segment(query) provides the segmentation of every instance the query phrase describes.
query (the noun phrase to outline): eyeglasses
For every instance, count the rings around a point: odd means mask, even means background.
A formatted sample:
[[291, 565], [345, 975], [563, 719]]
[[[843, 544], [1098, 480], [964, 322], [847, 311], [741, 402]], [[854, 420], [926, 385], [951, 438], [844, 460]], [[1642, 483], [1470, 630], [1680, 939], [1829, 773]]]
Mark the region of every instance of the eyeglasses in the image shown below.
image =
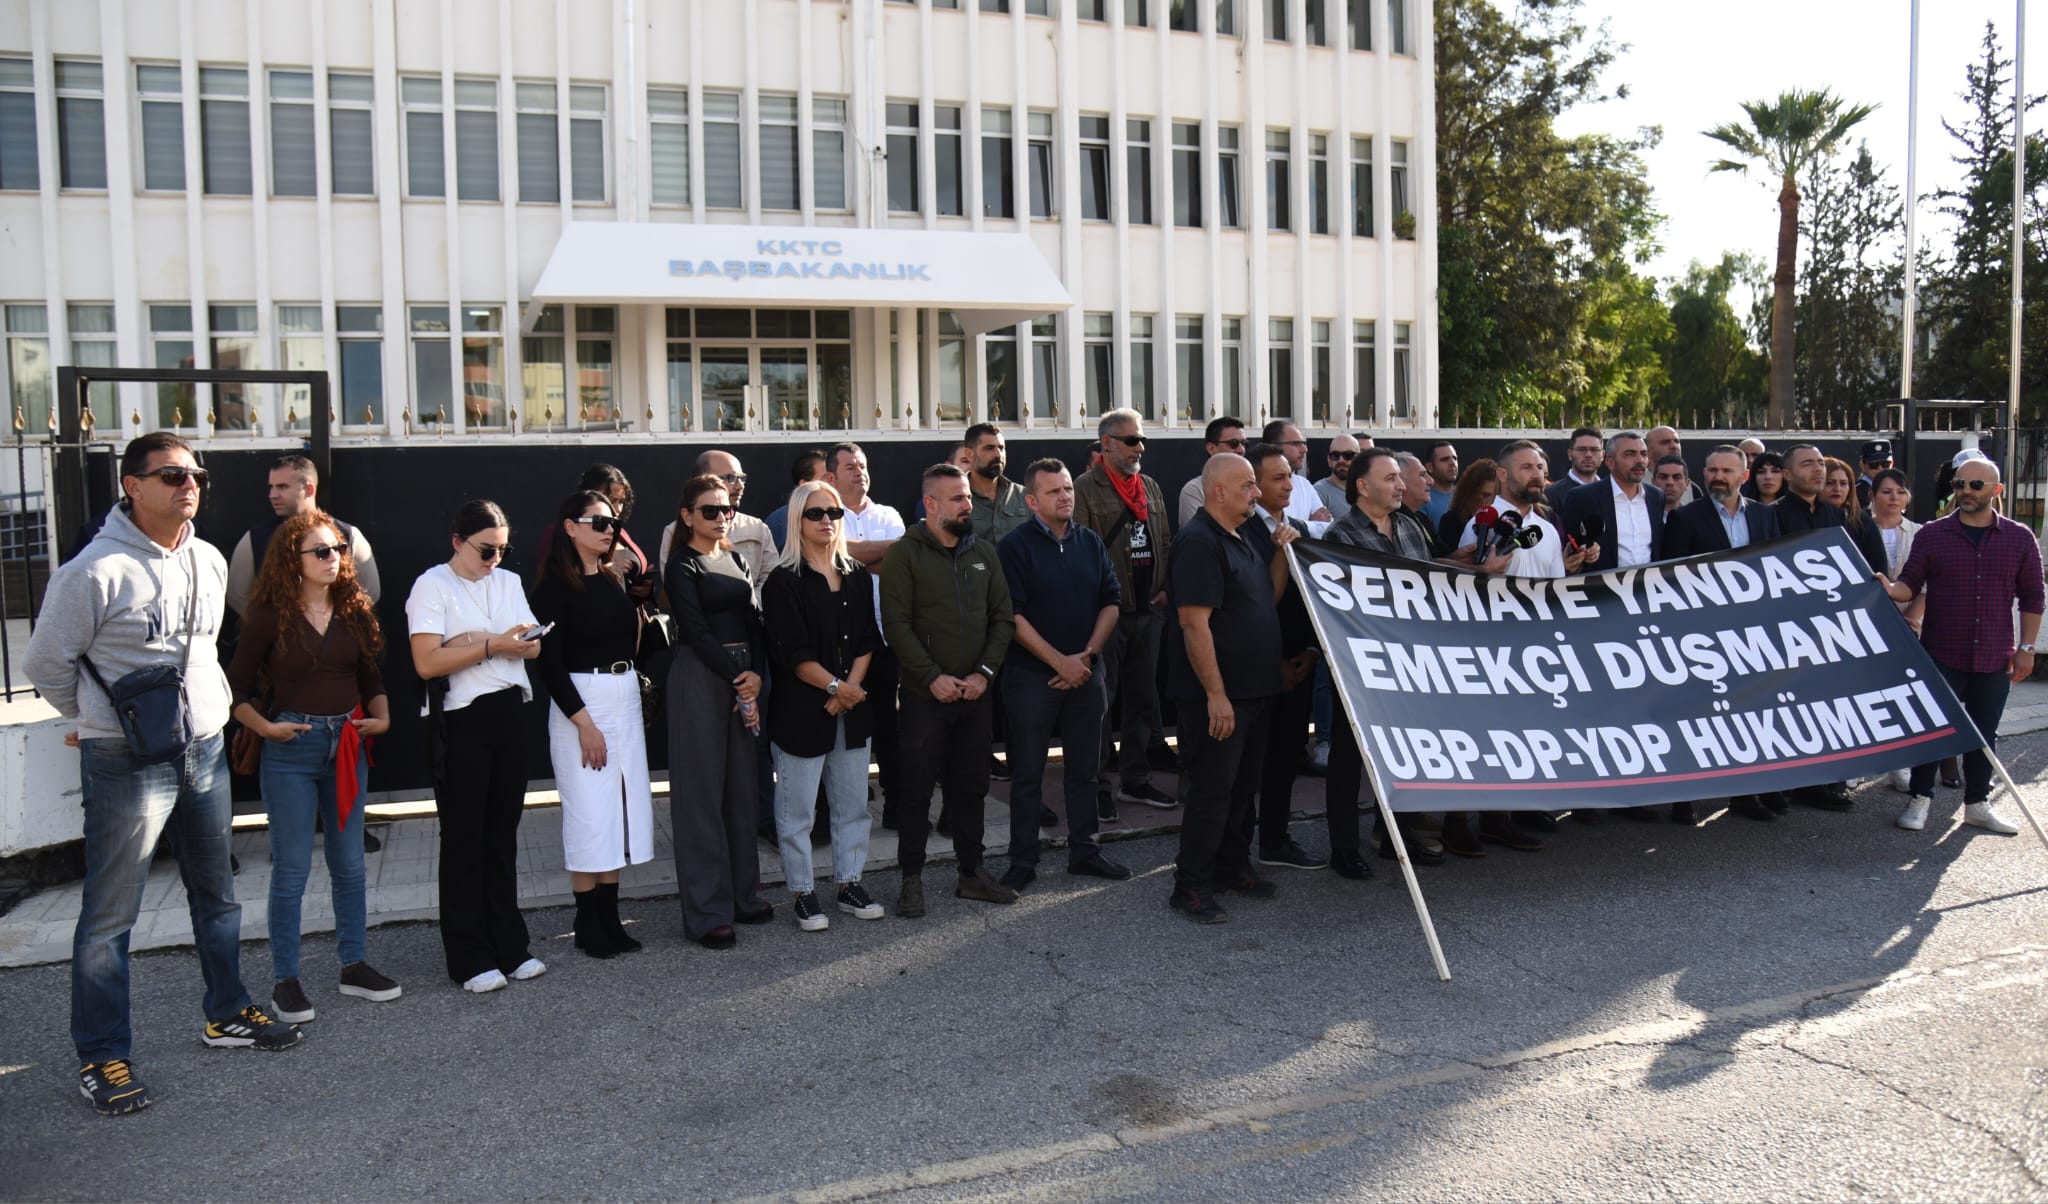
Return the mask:
[[1145, 446], [1146, 441], [1143, 435], [1111, 435], [1106, 438], [1122, 443], [1125, 447], [1136, 448]]
[[323, 562], [336, 555], [347, 556], [350, 552], [349, 546], [342, 543], [328, 545], [320, 545], [299, 550], [301, 555], [311, 555]]
[[706, 504], [695, 507], [696, 512], [704, 519], [708, 521], [715, 521], [721, 518], [728, 518], [736, 513], [736, 507], [729, 504], [725, 505]]
[[1349, 461], [1354, 459], [1358, 453], [1351, 451], [1344, 451], [1332, 450], [1327, 453], [1329, 458], [1335, 460], [1342, 460]]
[[476, 551], [480, 559], [486, 563], [490, 563], [502, 556], [508, 557], [513, 547], [509, 544], [497, 545], [481, 543], [476, 543], [472, 541], [469, 545]]
[[1987, 490], [1994, 487], [1998, 482], [1982, 479], [1967, 479], [1957, 478], [1954, 483], [1957, 488], [1973, 491]]
[[569, 521], [576, 523], [590, 526], [595, 533], [602, 534], [609, 532], [618, 525], [618, 521], [614, 516], [598, 514], [579, 516]]
[[1232, 439], [1223, 439], [1215, 441], [1217, 445], [1241, 452], [1247, 446], [1247, 441], [1243, 438], [1236, 438]]
[[842, 519], [845, 512], [841, 507], [808, 507], [801, 512], [801, 517], [808, 521], [818, 521], [827, 520], [836, 522]]
[[1298, 439], [1296, 440], [1282, 440], [1278, 441], [1278, 445], [1284, 447], [1297, 447], [1306, 449], [1308, 445], [1306, 440]]
[[720, 480], [733, 487], [743, 487], [749, 478], [743, 473], [728, 473], [726, 474], [716, 474]]
[[182, 488], [189, 477], [199, 488], [205, 488], [209, 480], [209, 472], [204, 469], [173, 465], [166, 465], [158, 468], [135, 474], [139, 477], [157, 477], [173, 489]]

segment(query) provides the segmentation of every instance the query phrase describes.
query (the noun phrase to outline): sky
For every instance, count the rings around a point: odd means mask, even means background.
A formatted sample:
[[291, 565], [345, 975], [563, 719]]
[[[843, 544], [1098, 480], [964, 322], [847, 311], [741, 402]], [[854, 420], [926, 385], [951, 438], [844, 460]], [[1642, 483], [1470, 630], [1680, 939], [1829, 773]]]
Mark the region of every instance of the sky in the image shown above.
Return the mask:
[[[1665, 221], [1649, 272], [1660, 279], [1682, 275], [1689, 261], [1716, 262], [1724, 250], [1747, 251], [1769, 261], [1775, 250], [1777, 185], [1753, 169], [1747, 173], [1708, 173], [1723, 147], [1699, 132], [1743, 117], [1741, 101], [1774, 97], [1783, 90], [1829, 88], [1847, 100], [1881, 106], [1850, 137], [1866, 140], [1889, 182], [1903, 190], [1907, 155], [1910, 0], [1721, 0], [1703, 5], [1659, 0], [1586, 0], [1582, 12], [1589, 27], [1605, 20], [1615, 41], [1627, 45], [1608, 74], [1610, 84], [1628, 84], [1629, 98], [1575, 111], [1560, 124], [1567, 133], [1661, 125], [1664, 141], [1647, 155], [1648, 173]], [[2014, 0], [1921, 0], [1917, 177], [1920, 242], [1939, 232], [1926, 198], [1933, 189], [1957, 182], [1960, 172], [1950, 160], [1955, 144], [1940, 127], [1940, 118], [1961, 119], [1965, 65], [1976, 60], [1987, 19], [1996, 27], [2007, 58], [2013, 50]], [[2027, 90], [2048, 94], [2048, 6], [2037, 5], [2027, 15]], [[2048, 128], [2048, 108], [2034, 110], [2030, 128]]]

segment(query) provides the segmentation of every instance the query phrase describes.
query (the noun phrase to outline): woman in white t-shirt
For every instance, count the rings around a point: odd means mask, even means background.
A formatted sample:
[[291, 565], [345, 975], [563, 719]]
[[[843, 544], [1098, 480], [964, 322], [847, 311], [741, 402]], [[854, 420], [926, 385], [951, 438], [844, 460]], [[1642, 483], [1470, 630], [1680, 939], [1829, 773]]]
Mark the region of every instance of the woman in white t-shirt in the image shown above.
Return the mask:
[[420, 575], [406, 601], [412, 661], [430, 696], [443, 693], [438, 705], [429, 707], [437, 811], [441, 829], [439, 888], [444, 949], [449, 976], [471, 992], [488, 992], [542, 974], [547, 967], [530, 953], [528, 932], [517, 899], [517, 833], [528, 778], [520, 708], [533, 697], [524, 662], [539, 656], [540, 643], [523, 638], [538, 628], [516, 575], [496, 571], [509, 550], [509, 529], [502, 510], [481, 498], [464, 504], [451, 525], [451, 560]]

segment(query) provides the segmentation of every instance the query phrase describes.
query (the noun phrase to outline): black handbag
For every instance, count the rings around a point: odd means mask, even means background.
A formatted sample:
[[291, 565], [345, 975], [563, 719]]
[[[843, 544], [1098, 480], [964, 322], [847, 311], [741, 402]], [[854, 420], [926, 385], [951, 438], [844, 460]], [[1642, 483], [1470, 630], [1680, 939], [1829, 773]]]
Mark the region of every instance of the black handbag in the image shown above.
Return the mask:
[[81, 656], [80, 663], [112, 702], [132, 758], [144, 764], [159, 764], [180, 758], [196, 735], [185, 686], [192, 645], [196, 636], [197, 578], [195, 557], [188, 551], [191, 580], [184, 652], [179, 665], [154, 664], [123, 675], [110, 686], [87, 658]]
[[661, 719], [668, 673], [675, 654], [672, 615], [657, 609], [645, 614], [640, 628], [635, 660], [642, 696], [643, 723], [651, 728]]

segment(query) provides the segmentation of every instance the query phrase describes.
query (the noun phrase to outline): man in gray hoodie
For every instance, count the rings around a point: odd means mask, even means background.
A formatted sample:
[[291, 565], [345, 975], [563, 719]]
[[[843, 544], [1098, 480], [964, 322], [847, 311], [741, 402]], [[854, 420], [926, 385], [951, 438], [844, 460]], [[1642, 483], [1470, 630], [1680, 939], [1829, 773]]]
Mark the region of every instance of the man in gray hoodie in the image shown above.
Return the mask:
[[[153, 431], [128, 443], [121, 462], [123, 496], [92, 543], [51, 577], [26, 660], [27, 675], [49, 703], [79, 724], [70, 740], [80, 748], [86, 875], [73, 946], [71, 1027], [81, 1063], [80, 1091], [105, 1116], [134, 1112], [151, 1101], [130, 1063], [129, 934], [138, 915], [151, 857], [160, 836], [168, 835], [177, 853], [205, 983], [203, 1042], [215, 1048], [284, 1049], [302, 1039], [297, 1027], [277, 1023], [251, 1002], [240, 975], [240, 918], [230, 867], [231, 788], [222, 735], [231, 698], [215, 649], [224, 613], [226, 566], [218, 551], [194, 536], [192, 523], [206, 478], [186, 441], [174, 434]], [[182, 755], [165, 762], [142, 763], [131, 756], [112, 700], [80, 663], [84, 658], [109, 686], [139, 668], [185, 662], [185, 696], [195, 736]]]

